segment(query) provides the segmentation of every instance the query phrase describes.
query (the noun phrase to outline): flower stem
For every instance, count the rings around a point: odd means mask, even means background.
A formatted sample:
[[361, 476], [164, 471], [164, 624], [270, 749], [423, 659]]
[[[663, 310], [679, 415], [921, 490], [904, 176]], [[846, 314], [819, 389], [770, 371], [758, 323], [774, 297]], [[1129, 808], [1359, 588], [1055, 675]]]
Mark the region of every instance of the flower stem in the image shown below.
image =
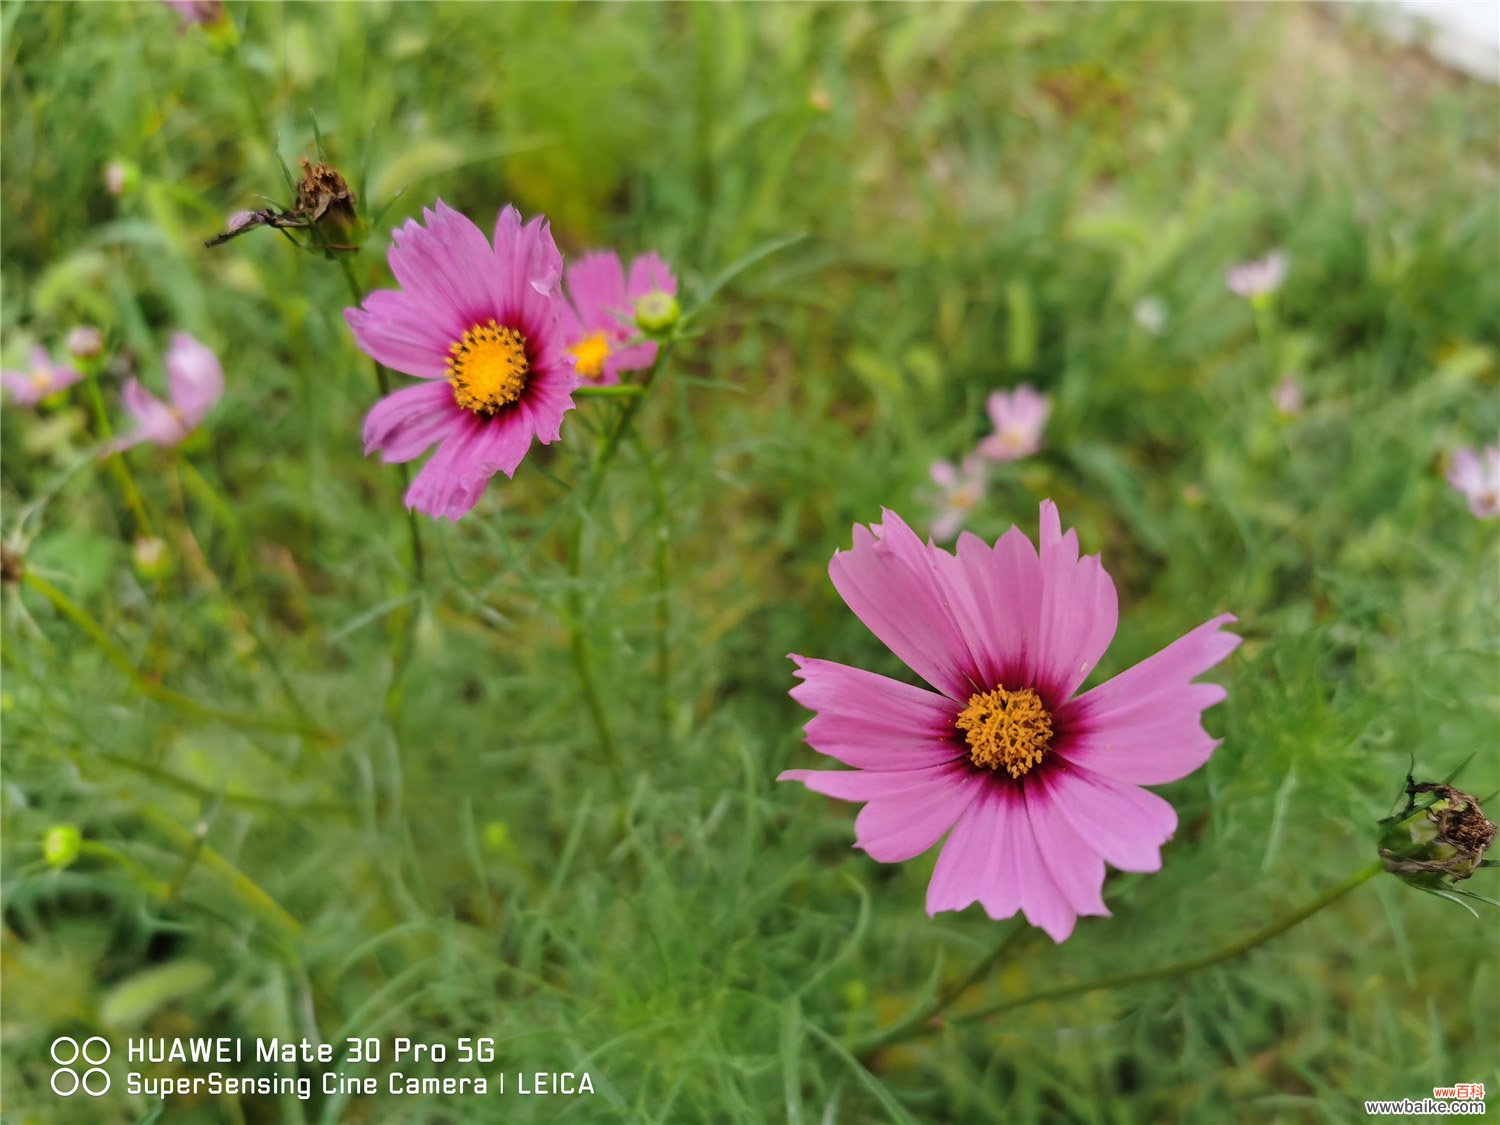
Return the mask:
[[567, 555], [568, 577], [566, 608], [569, 648], [595, 733], [618, 793], [622, 785], [622, 775], [615, 741], [599, 695], [584, 620], [584, 603], [582, 587], [583, 537], [589, 513], [602, 488], [606, 472], [618, 451], [671, 348], [670, 342], [659, 347], [656, 358], [639, 384], [640, 392], [626, 402], [613, 429], [604, 437], [581, 495], [577, 520], [569, 536]]
[[[122, 453], [106, 452], [105, 459], [120, 488], [126, 505], [135, 523], [137, 537], [152, 538], [152, 527], [141, 495]], [[108, 445], [113, 434], [93, 363], [84, 364], [86, 392], [94, 415], [97, 434], [100, 441]]]
[[[1004, 1012], [1042, 1002], [1079, 996], [1096, 991], [1182, 976], [1240, 957], [1285, 932], [1384, 870], [1383, 862], [1375, 861], [1357, 871], [1295, 910], [1217, 951], [1154, 968], [1132, 971], [1032, 992], [955, 1017], [953, 1023], [966, 1023], [990, 1018]], [[1007, 941], [1002, 941], [1001, 946], [956, 990], [951, 991], [945, 1000], [921, 1012], [915, 1019], [905, 1019], [858, 1042], [852, 1047], [856, 1054], [865, 1054], [895, 1042], [932, 1029], [931, 1020], [945, 1004], [980, 976], [1005, 948]]]
[[652, 496], [656, 523], [653, 557], [657, 670], [659, 685], [658, 714], [661, 740], [670, 745], [672, 732], [672, 692], [670, 568], [671, 527], [670, 512], [662, 480], [651, 451], [638, 432], [632, 431], [631, 440], [646, 471]]
[[21, 579], [26, 586], [42, 596], [91, 639], [109, 661], [145, 695], [176, 710], [203, 719], [217, 721], [241, 728], [295, 734], [330, 745], [337, 741], [331, 734], [307, 722], [270, 718], [232, 712], [204, 704], [160, 685], [137, 669], [127, 653], [89, 613], [60, 590], [30, 570]]

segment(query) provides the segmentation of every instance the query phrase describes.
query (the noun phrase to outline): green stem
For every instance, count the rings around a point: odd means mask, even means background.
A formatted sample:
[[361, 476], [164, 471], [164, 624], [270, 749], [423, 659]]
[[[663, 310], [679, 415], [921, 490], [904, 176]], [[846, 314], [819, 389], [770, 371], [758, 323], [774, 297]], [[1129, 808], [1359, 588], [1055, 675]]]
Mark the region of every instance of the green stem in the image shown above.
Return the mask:
[[[145, 508], [142, 496], [124, 459], [123, 453], [106, 453], [106, 461], [121, 490], [125, 503], [135, 522], [137, 535], [144, 538], [152, 538], [152, 525]], [[101, 442], [110, 443], [113, 433], [95, 371], [95, 364], [91, 361], [83, 365], [86, 391], [95, 419], [97, 435]]]
[[[1235, 959], [1280, 935], [1385, 870], [1383, 862], [1374, 861], [1287, 915], [1214, 952], [1154, 968], [1122, 973], [1029, 993], [955, 1017], [954, 1023], [966, 1023], [990, 1018], [1004, 1012], [1042, 1002], [1074, 997], [1101, 990], [1179, 977]], [[938, 1005], [923, 1013], [920, 1021], [903, 1021], [854, 1044], [855, 1053], [864, 1054], [899, 1040], [931, 1029], [930, 1019], [942, 1008]]]
[[583, 618], [582, 565], [584, 532], [590, 511], [601, 490], [606, 473], [648, 393], [671, 348], [670, 342], [659, 347], [656, 358], [639, 384], [641, 392], [627, 401], [614, 428], [604, 438], [581, 496], [577, 520], [569, 537], [567, 555], [568, 577], [566, 608], [570, 651], [596, 736], [618, 793], [623, 785], [617, 748], [599, 693]]
[[657, 671], [659, 686], [658, 713], [661, 738], [664, 744], [671, 744], [672, 708], [670, 565], [671, 523], [663, 482], [651, 452], [637, 431], [632, 431], [631, 440], [646, 470], [653, 502], [656, 524], [653, 555]]
[[127, 653], [91, 615], [63, 592], [29, 570], [21, 579], [25, 585], [47, 599], [62, 615], [70, 620], [92, 640], [110, 662], [145, 695], [171, 708], [199, 718], [221, 722], [244, 729], [296, 734], [329, 744], [337, 741], [330, 733], [308, 723], [291, 720], [265, 718], [232, 712], [204, 704], [157, 684], [137, 669]]

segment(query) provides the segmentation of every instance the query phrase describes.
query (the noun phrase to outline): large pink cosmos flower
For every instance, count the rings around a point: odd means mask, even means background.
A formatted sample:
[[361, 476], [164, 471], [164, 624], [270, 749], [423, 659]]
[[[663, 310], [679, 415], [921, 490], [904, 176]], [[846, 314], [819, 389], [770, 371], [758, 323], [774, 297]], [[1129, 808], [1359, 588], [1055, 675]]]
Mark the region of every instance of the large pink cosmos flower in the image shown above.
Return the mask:
[[435, 443], [439, 447], [413, 481], [404, 498], [407, 506], [432, 516], [458, 519], [472, 508], [491, 476], [500, 471], [511, 477], [535, 439], [546, 445], [557, 439], [578, 380], [560, 332], [562, 259], [545, 220], [538, 216], [524, 225], [514, 206], [500, 211], [492, 243], [469, 219], [439, 200], [435, 207], [395, 231], [388, 261], [401, 289], [373, 292], [360, 307], [344, 310], [359, 347], [378, 362], [424, 380], [386, 396], [370, 412], [364, 426], [365, 454], [380, 450], [385, 463], [412, 461]]
[[108, 451], [117, 452], [145, 442], [167, 447], [179, 444], [199, 426], [222, 395], [224, 387], [223, 367], [215, 353], [187, 332], [174, 333], [165, 361], [170, 402], [163, 402], [149, 393], [137, 379], [129, 379], [122, 390], [122, 398], [127, 411], [135, 421], [135, 429], [112, 442]]
[[1177, 826], [1169, 803], [1140, 787], [1178, 780], [1201, 766], [1218, 744], [1200, 726], [1201, 711], [1226, 697], [1222, 686], [1192, 680], [1227, 657], [1240, 638], [1221, 629], [1235, 617], [1217, 616], [1132, 668], [1079, 696], [1073, 694], [1106, 650], [1117, 624], [1117, 595], [1097, 556], [1080, 558], [1075, 531], [1062, 535], [1055, 505], [1042, 503], [1040, 551], [1014, 526], [992, 547], [969, 532], [959, 538], [956, 555], [922, 541], [897, 515], [886, 510], [883, 524], [855, 528], [853, 550], [834, 554], [829, 574], [845, 602], [876, 635], [936, 692], [828, 661], [793, 656], [801, 682], [790, 694], [817, 714], [804, 728], [811, 747], [854, 769], [847, 771], [790, 770], [779, 775], [828, 796], [866, 803], [855, 822], [856, 845], [881, 862], [901, 862], [924, 852], [949, 832], [928, 888], [927, 911], [962, 910], [977, 900], [996, 921], [1019, 911], [1059, 942], [1069, 937], [1080, 915], [1108, 915], [1101, 893], [1106, 862], [1125, 871], [1159, 870], [1160, 848]]
[[11, 370], [0, 372], [0, 381], [18, 405], [29, 406], [35, 405], [43, 399], [72, 385], [83, 378], [82, 374], [72, 368], [54, 363], [46, 348], [36, 347], [31, 352], [31, 367], [29, 371], [17, 371]]
[[603, 385], [620, 383], [620, 373], [648, 368], [656, 359], [657, 345], [649, 341], [628, 343], [640, 334], [633, 321], [636, 302], [653, 291], [675, 296], [678, 284], [663, 259], [653, 251], [634, 259], [627, 278], [617, 253], [603, 252], [588, 253], [567, 269], [567, 289], [572, 302], [563, 309], [563, 326], [568, 352], [575, 357], [577, 373], [584, 379]]

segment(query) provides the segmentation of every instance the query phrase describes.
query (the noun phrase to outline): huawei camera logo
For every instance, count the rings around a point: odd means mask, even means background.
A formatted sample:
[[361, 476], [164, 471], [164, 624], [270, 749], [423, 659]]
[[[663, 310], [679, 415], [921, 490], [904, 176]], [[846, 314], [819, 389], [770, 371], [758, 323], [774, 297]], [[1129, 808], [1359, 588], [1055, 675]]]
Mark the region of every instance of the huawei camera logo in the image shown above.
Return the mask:
[[111, 1046], [102, 1036], [90, 1037], [81, 1044], [71, 1037], [63, 1036], [55, 1039], [51, 1047], [51, 1057], [58, 1067], [51, 1077], [51, 1088], [59, 1097], [69, 1097], [81, 1090], [91, 1097], [100, 1097], [110, 1089], [111, 1076], [101, 1066], [110, 1058]]

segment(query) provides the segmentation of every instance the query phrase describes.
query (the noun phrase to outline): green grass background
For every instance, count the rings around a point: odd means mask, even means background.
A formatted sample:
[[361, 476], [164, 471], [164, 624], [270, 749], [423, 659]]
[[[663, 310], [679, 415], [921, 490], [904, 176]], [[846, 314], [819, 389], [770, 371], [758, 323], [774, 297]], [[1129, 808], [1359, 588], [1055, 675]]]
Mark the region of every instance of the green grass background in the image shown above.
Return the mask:
[[[34, 590], [5, 588], [3, 1116], [10, 1121], [79, 1120], [47, 1087], [54, 1035], [496, 1037], [503, 1071], [590, 1071], [596, 1097], [135, 1101], [117, 1089], [88, 1108], [101, 1121], [1354, 1121], [1367, 1097], [1420, 1097], [1454, 1081], [1498, 1083], [1496, 923], [1381, 878], [1248, 959], [1188, 978], [1020, 1009], [855, 1059], [839, 1043], [896, 1018], [991, 949], [1005, 931], [979, 913], [924, 915], [931, 857], [885, 867], [850, 849], [855, 808], [772, 782], [779, 769], [822, 764], [802, 742], [786, 652], [902, 671], [836, 598], [825, 564], [884, 505], [920, 521], [929, 461], [961, 456], [984, 431], [986, 394], [1028, 380], [1055, 402], [1044, 453], [1003, 473], [972, 525], [992, 538], [1051, 496], [1117, 580], [1123, 620], [1099, 677], [1117, 672], [1218, 611], [1237, 612], [1247, 641], [1217, 674], [1231, 692], [1207, 723], [1225, 742], [1202, 772], [1163, 789], [1182, 819], [1160, 875], [1110, 877], [1111, 919], [1086, 919], [1062, 947], [1031, 931], [957, 1009], [1211, 949], [1273, 919], [1367, 861], [1411, 759], [1431, 778], [1478, 754], [1459, 782], [1481, 796], [1497, 787], [1497, 538], [1441, 480], [1449, 450], [1494, 440], [1500, 424], [1496, 96], [1304, 6], [230, 4], [240, 44], [226, 53], [157, 4], [7, 4], [3, 8], [3, 325], [7, 367], [84, 321], [109, 333], [108, 407], [131, 370], [158, 391], [168, 333], [187, 328], [220, 351], [229, 389], [202, 433], [178, 452], [134, 451], [127, 462], [174, 565], [164, 578], [139, 573], [118, 480], [90, 456], [97, 432], [81, 388], [61, 407], [4, 412], [5, 541], [99, 622], [139, 672], [136, 683]], [[487, 227], [504, 202], [549, 215], [564, 251], [659, 248], [677, 267], [691, 308], [734, 263], [744, 266], [702, 309], [588, 519], [584, 578], [570, 578], [562, 552], [594, 438], [618, 404], [591, 400], [457, 526], [424, 520], [426, 579], [412, 583], [398, 470], [360, 457], [359, 426], [377, 391], [340, 315], [349, 297], [339, 268], [264, 231], [203, 251], [232, 210], [290, 200], [278, 162], [316, 153], [315, 129], [376, 223], [352, 267], [364, 288], [385, 287], [388, 229], [440, 195]], [[564, 623], [580, 604], [626, 776], [616, 793], [580, 701]], [[1292, 271], [1263, 323], [1222, 285], [1224, 267], [1282, 246]], [[237, 714], [308, 719], [334, 736], [311, 740], [216, 720], [142, 693], [140, 681]], [[62, 871], [42, 860], [44, 831], [78, 826], [86, 852]], [[1304, 384], [1306, 411], [1283, 419], [1269, 393], [1284, 372]], [[117, 200], [100, 178], [112, 156], [135, 163], [140, 183]], [[1169, 310], [1159, 337], [1131, 315], [1150, 296]]]

